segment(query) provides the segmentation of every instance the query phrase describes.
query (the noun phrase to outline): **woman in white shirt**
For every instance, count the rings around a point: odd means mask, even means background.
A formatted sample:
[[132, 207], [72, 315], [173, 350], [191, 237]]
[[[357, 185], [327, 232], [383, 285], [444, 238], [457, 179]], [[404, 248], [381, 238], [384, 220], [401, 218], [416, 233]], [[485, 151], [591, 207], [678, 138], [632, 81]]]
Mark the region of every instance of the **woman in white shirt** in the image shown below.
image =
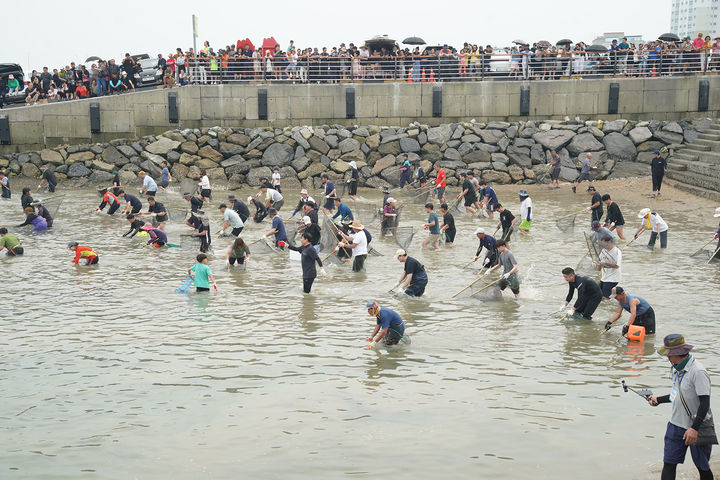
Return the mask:
[[658, 213], [653, 212], [648, 208], [644, 208], [639, 212], [638, 217], [642, 222], [634, 237], [636, 239], [645, 228], [651, 230], [651, 236], [648, 244], [648, 248], [654, 248], [657, 237], [660, 236], [660, 242], [663, 249], [667, 247], [667, 234], [668, 226]]
[[200, 191], [203, 201], [210, 204], [211, 196], [211, 187], [209, 179], [207, 175], [206, 170], [202, 169], [201, 174], [202, 176], [199, 183]]

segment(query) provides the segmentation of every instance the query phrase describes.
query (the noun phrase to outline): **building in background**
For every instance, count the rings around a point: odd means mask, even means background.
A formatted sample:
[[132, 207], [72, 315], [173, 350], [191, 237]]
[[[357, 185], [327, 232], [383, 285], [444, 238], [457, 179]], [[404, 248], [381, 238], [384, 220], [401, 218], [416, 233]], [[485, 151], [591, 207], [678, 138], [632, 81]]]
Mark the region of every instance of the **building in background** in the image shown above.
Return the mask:
[[671, 21], [671, 31], [676, 34], [681, 38], [689, 37], [694, 38], [700, 33], [704, 35], [709, 35], [713, 38], [717, 37], [719, 33], [720, 0], [673, 0], [672, 4]]
[[609, 48], [613, 40], [620, 42], [622, 38], [627, 38], [628, 43], [638, 45], [644, 42], [641, 35], [627, 35], [623, 32], [606, 32], [601, 35], [597, 37], [593, 40], [593, 44], [599, 45], [603, 45]]

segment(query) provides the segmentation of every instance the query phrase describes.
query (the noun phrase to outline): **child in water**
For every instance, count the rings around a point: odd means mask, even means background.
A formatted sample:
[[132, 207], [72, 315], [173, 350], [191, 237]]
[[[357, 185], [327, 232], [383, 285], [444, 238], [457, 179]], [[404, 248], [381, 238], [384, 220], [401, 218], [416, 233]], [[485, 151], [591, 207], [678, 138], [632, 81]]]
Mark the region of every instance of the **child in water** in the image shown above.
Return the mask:
[[209, 292], [210, 282], [212, 282], [214, 288], [217, 289], [211, 269], [207, 264], [208, 262], [207, 255], [203, 253], [196, 256], [197, 263], [187, 270], [188, 275], [194, 279], [194, 283], [196, 287], [196, 292]]

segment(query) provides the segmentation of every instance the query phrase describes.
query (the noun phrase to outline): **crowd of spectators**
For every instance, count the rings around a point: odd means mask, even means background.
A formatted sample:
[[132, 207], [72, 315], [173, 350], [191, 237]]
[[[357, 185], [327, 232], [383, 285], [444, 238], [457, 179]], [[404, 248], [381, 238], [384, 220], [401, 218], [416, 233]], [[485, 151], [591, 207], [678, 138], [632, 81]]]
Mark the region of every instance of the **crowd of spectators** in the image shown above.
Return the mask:
[[[573, 44], [568, 40], [555, 45], [542, 41], [531, 45], [517, 40], [514, 46], [503, 48], [466, 43], [459, 49], [448, 46], [402, 48], [393, 42], [367, 43], [359, 45], [341, 43], [339, 47], [298, 48], [292, 39], [286, 49], [275, 43], [257, 48], [249, 41], [226, 46], [216, 51], [206, 40], [199, 51], [178, 49], [165, 57], [160, 53], [151, 67], [156, 70], [156, 82], [165, 87], [199, 84], [281, 81], [293, 83], [337, 83], [345, 81], [374, 81], [394, 80], [411, 82], [480, 80], [489, 77], [529, 80], [549, 80], [581, 75], [618, 75], [638, 77], [713, 71], [720, 69], [720, 39], [698, 34], [697, 39], [686, 38], [679, 42], [653, 41], [636, 45], [624, 39], [614, 41], [609, 49], [580, 42]], [[60, 101], [116, 94], [133, 91], [144, 73], [136, 58], [127, 53], [119, 64], [113, 59], [100, 60], [89, 67], [72, 63], [60, 69], [33, 71], [27, 78], [26, 87], [11, 76], [0, 77], [1, 106], [6, 95], [24, 91], [26, 104], [31, 105], [41, 101]]]

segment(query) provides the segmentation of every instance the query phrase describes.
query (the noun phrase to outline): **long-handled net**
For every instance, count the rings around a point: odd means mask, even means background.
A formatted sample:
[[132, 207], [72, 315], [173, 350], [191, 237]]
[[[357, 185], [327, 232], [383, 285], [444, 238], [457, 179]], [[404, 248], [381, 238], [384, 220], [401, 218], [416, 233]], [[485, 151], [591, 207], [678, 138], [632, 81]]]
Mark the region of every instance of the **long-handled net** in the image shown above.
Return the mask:
[[370, 225], [374, 223], [380, 219], [382, 215], [381, 210], [377, 206], [370, 204], [356, 204], [353, 208], [353, 213], [354, 217], [360, 220], [365, 226]]
[[556, 219], [556, 224], [557, 228], [563, 232], [568, 233], [572, 233], [574, 229], [576, 221], [577, 216], [586, 211], [584, 210], [582, 211], [573, 213], [562, 216]]
[[424, 187], [417, 190], [414, 195], [411, 196], [410, 201], [414, 204], [424, 205], [429, 202], [431, 198], [431, 193], [434, 186]]
[[272, 242], [269, 237], [263, 237], [256, 241], [249, 243], [248, 246], [251, 254], [263, 255], [264, 254], [270, 254], [280, 251]]
[[395, 227], [393, 230], [393, 236], [396, 243], [401, 249], [407, 250], [410, 245], [415, 234], [418, 231], [412, 227]]
[[188, 178], [183, 178], [180, 184], [181, 186], [182, 193], [189, 193], [192, 195], [198, 193], [198, 183], [192, 179]]
[[473, 287], [470, 295], [473, 299], [483, 301], [495, 301], [502, 300], [502, 292], [499, 285], [500, 280], [493, 272], [492, 274], [483, 276]]

